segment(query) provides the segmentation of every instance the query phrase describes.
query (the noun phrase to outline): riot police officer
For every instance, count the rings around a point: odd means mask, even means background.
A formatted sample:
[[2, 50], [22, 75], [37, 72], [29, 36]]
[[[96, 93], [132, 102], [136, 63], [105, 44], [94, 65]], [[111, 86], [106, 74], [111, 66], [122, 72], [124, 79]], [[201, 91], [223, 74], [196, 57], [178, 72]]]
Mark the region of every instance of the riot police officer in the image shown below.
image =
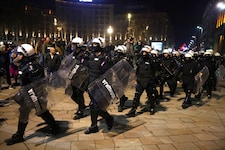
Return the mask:
[[46, 81], [44, 81], [44, 69], [38, 62], [35, 57], [35, 52], [33, 47], [29, 44], [22, 44], [22, 45], [18, 47], [17, 52], [18, 52], [18, 56], [17, 57], [20, 64], [19, 67], [19, 76], [21, 87], [20, 91], [14, 97], [15, 101], [20, 105], [19, 111], [20, 113], [19, 115], [18, 128], [16, 133], [12, 135], [12, 138], [5, 141], [7, 145], [11, 145], [16, 143], [23, 142], [24, 140], [23, 136], [28, 123], [29, 114], [34, 107], [36, 111], [36, 115], [37, 115], [43, 119], [51, 128], [51, 133], [56, 135], [59, 131], [59, 126], [57, 125], [53, 116], [47, 109], [47, 92], [45, 89]]
[[[126, 46], [122, 45], [119, 45], [115, 47], [114, 52], [115, 50], [115, 56], [114, 54], [113, 61], [114, 61], [113, 64], [115, 64], [121, 60], [122, 59], [126, 59], [132, 66], [132, 60], [128, 58], [130, 57], [127, 56], [127, 50]], [[123, 111], [125, 102], [128, 100], [128, 96], [127, 98], [124, 94], [120, 99], [120, 102], [118, 106], [118, 112], [122, 112]]]
[[[207, 93], [208, 100], [209, 99], [211, 99], [212, 88], [213, 86], [213, 81], [216, 77], [215, 76], [215, 72], [217, 68], [216, 67], [216, 62], [214, 60], [212, 52], [208, 50], [207, 49], [203, 56], [200, 62], [201, 68], [204, 68], [202, 67], [207, 66], [209, 71], [209, 76], [204, 85], [203, 84], [203, 89], [206, 89]], [[202, 92], [200, 92], [197, 96], [196, 94], [196, 98], [200, 99], [201, 97]]]
[[170, 51], [168, 49], [164, 49], [163, 52], [163, 56], [160, 61], [161, 61], [162, 70], [161, 74], [160, 89], [160, 93], [159, 97], [162, 99], [163, 97], [164, 85], [167, 81], [168, 86], [170, 90], [170, 95], [173, 96], [176, 90], [177, 84], [177, 82], [175, 78], [173, 73], [175, 69], [176, 68], [177, 68], [176, 62], [174, 60], [170, 55]]
[[191, 57], [193, 56], [189, 53], [186, 53], [185, 55], [185, 59], [183, 63], [182, 64], [181, 70], [182, 74], [182, 79], [183, 83], [182, 86], [186, 95], [185, 98], [184, 103], [183, 101], [182, 107], [183, 109], [188, 108], [191, 104], [191, 93], [193, 93], [194, 83], [195, 85], [195, 80], [194, 76], [198, 73], [200, 65], [199, 67], [198, 63]]
[[156, 65], [155, 72], [155, 84], [154, 91], [155, 89], [154, 96], [156, 104], [160, 104], [159, 96], [158, 91], [156, 87], [160, 84], [160, 70], [161, 72], [159, 57], [158, 51], [153, 49], [152, 51], [151, 49], [151, 57], [152, 61], [154, 64], [155, 67]]
[[[91, 49], [92, 53], [90, 55], [87, 65], [89, 72], [89, 84], [96, 80], [97, 78], [103, 74], [111, 67], [111, 63], [108, 58], [106, 54], [105, 56], [104, 49], [104, 44], [105, 46], [104, 38], [98, 37], [99, 38], [94, 38], [91, 43]], [[100, 108], [98, 104], [96, 99], [88, 92], [91, 101], [90, 104], [90, 108], [91, 122], [91, 126], [86, 129], [84, 133], [86, 134], [95, 133], [99, 131], [97, 123], [97, 119], [99, 115], [106, 119], [106, 123], [109, 131], [113, 126], [114, 119], [113, 118], [107, 111]]]
[[131, 110], [126, 115], [129, 117], [134, 117], [136, 113], [136, 110], [139, 105], [141, 96], [145, 89], [148, 98], [150, 105], [150, 115], [154, 115], [155, 111], [155, 100], [154, 96], [155, 92], [155, 69], [156, 67], [151, 60], [150, 51], [151, 50], [146, 47], [143, 47], [140, 52], [140, 55], [137, 61], [137, 65], [136, 72], [137, 79], [136, 90]]
[[[86, 107], [85, 105], [84, 94], [84, 90], [86, 90], [86, 88], [84, 87], [79, 87], [75, 85], [78, 83], [75, 83], [80, 81], [75, 80], [77, 79], [72, 77], [71, 79], [72, 91], [72, 97], [71, 95], [72, 100], [78, 104], [78, 109], [76, 113], [75, 111], [75, 115], [73, 119], [79, 119], [84, 117], [84, 111]], [[80, 66], [78, 67], [83, 67], [85, 63], [88, 58], [88, 56], [86, 56], [85, 50], [82, 48], [83, 44], [83, 39], [79, 37], [77, 37], [73, 39], [71, 43], [72, 44], [71, 46], [73, 50], [72, 55], [72, 64], [76, 65], [73, 67]], [[87, 84], [83, 85], [81, 86], [87, 86]]]

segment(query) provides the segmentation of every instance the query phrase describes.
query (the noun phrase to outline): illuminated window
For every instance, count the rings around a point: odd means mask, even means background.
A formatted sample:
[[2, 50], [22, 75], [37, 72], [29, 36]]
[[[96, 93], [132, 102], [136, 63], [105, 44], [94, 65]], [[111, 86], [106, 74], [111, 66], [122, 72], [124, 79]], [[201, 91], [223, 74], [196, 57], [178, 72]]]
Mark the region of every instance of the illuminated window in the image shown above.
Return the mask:
[[28, 6], [26, 4], [24, 9], [26, 10], [24, 11], [28, 11]]
[[50, 10], [49, 9], [48, 14], [52, 14], [52, 10]]

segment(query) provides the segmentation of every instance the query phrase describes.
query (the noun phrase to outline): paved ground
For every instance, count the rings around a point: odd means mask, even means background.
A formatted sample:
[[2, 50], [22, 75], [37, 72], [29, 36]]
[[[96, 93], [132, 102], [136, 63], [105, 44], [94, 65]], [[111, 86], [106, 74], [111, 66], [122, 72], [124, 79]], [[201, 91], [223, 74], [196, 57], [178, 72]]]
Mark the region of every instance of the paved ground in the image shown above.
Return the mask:
[[[105, 121], [99, 117], [99, 126], [100, 130], [98, 133], [87, 135], [84, 134], [84, 130], [90, 125], [90, 117], [88, 116], [79, 120], [73, 120], [73, 115], [76, 110], [77, 106], [69, 97], [65, 95], [63, 89], [49, 89], [49, 108], [62, 128], [66, 129], [66, 132], [54, 137], [48, 136], [45, 132], [46, 126], [41, 118], [37, 117], [34, 112], [31, 113], [29, 123], [25, 135], [26, 142], [8, 146], [4, 143], [5, 139], [10, 138], [12, 134], [16, 132], [17, 128], [18, 115], [18, 105], [12, 101], [0, 109], [0, 149], [3, 150], [54, 150], [69, 150], [67, 149], [76, 150], [86, 149], [111, 150], [182, 150], [209, 150], [216, 149], [220, 150], [225, 149], [225, 91], [224, 84], [218, 85], [217, 91], [213, 91], [212, 99], [208, 100], [204, 94], [202, 101], [193, 100], [193, 106], [183, 110], [181, 106], [184, 96], [180, 84], [175, 96], [171, 97], [165, 92], [165, 99], [156, 107], [157, 111], [155, 114], [150, 116], [148, 112], [142, 112], [145, 106], [146, 94], [144, 94], [141, 98], [142, 105], [138, 108], [138, 115], [133, 118], [126, 118], [124, 114], [128, 112], [129, 108], [125, 110], [121, 113], [117, 112], [117, 104], [112, 104], [108, 110], [114, 117], [115, 121], [113, 129], [109, 132], [106, 128]], [[11, 90], [2, 90], [0, 93], [0, 99], [4, 99], [15, 93], [18, 88]], [[134, 94], [134, 89], [132, 88], [125, 93], [129, 98], [125, 105], [130, 108]], [[89, 101], [88, 96], [85, 93], [86, 103], [87, 105]], [[168, 91], [167, 86], [164, 91]], [[88, 114], [88, 109], [86, 113]]]

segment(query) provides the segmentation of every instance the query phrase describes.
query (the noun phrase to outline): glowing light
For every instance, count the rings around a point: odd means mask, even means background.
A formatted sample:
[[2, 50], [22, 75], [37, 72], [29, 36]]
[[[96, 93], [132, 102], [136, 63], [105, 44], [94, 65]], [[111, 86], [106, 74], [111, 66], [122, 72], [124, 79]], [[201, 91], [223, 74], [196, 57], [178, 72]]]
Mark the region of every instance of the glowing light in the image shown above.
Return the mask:
[[92, 2], [92, 0], [78, 0], [81, 2]]
[[223, 2], [219, 2], [217, 5], [218, 8], [222, 10], [224, 10], [225, 8], [225, 3]]

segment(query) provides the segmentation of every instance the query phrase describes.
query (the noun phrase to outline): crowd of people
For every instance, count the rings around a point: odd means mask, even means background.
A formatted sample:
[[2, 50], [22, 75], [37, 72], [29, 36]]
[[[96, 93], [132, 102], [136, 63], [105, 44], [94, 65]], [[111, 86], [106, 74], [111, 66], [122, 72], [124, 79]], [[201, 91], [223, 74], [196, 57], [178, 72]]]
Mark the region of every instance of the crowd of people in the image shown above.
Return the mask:
[[[107, 109], [100, 107], [98, 97], [94, 96], [88, 88], [97, 79], [104, 74], [113, 66], [121, 60], [126, 60], [135, 71], [136, 79], [135, 89], [132, 106], [130, 110], [126, 115], [128, 117], [135, 117], [137, 108], [139, 105], [141, 96], [145, 90], [147, 94], [147, 100], [146, 102], [149, 106], [149, 111], [150, 115], [154, 115], [156, 111], [154, 106], [159, 104], [160, 100], [164, 98], [164, 86], [168, 85], [170, 96], [173, 97], [176, 93], [178, 81], [182, 83], [182, 87], [186, 96], [181, 108], [185, 109], [191, 106], [191, 94], [195, 94], [195, 99], [201, 99], [202, 92], [206, 91], [209, 100], [212, 95], [212, 90], [216, 89], [218, 69], [224, 65], [224, 58], [219, 53], [212, 50], [213, 49], [194, 51], [190, 50], [183, 52], [176, 50], [171, 51], [167, 49], [162, 50], [161, 52], [146, 45], [139, 41], [136, 45], [133, 38], [130, 38], [124, 43], [114, 46], [106, 47], [104, 38], [98, 37], [93, 39], [85, 46], [82, 38], [76, 37], [67, 45], [62, 44], [59, 40], [53, 43], [49, 38], [42, 40], [35, 45], [25, 44], [20, 45], [14, 48], [5, 45], [1, 45], [0, 58], [0, 83], [5, 76], [10, 89], [20, 83], [21, 89], [14, 97], [15, 101], [20, 105], [20, 113], [17, 132], [9, 139], [5, 142], [9, 145], [24, 141], [23, 135], [28, 123], [28, 119], [31, 109], [35, 109], [37, 116], [41, 117], [44, 121], [48, 123], [51, 128], [51, 134], [58, 134], [61, 128], [56, 124], [53, 116], [47, 108], [47, 98], [44, 86], [52, 86], [54, 81], [69, 79], [70, 83], [66, 85], [65, 89], [69, 94], [71, 98], [78, 106], [78, 108], [73, 119], [80, 119], [85, 117], [84, 112], [85, 108], [90, 106], [91, 125], [85, 130], [85, 134], [95, 133], [99, 131], [97, 122], [98, 116], [104, 117], [109, 131], [113, 128], [114, 117], [108, 113]], [[128, 97], [124, 93], [119, 99], [118, 112], [123, 112]], [[90, 99], [89, 106], [85, 106], [84, 92], [88, 92]], [[16, 82], [12, 85], [11, 80], [12, 76]], [[55, 76], [60, 77], [56, 80], [54, 80]]]

